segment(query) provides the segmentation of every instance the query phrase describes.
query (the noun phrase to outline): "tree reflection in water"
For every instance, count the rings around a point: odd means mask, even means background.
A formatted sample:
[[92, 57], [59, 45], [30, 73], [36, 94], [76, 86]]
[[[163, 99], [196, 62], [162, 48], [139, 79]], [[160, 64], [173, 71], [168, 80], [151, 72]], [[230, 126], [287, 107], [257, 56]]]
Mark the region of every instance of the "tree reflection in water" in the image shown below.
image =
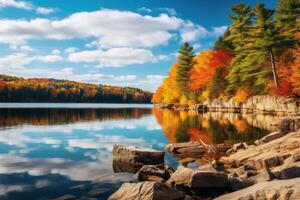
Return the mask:
[[[246, 142], [251, 145], [255, 140], [260, 138], [270, 132], [264, 128], [261, 128], [255, 124], [251, 124], [255, 116], [247, 116], [247, 118], [243, 118], [241, 114], [225, 113], [210, 113], [198, 114], [194, 111], [174, 111], [155, 107], [152, 111], [158, 122], [161, 125], [163, 134], [167, 137], [170, 143], [190, 142], [195, 141], [201, 141], [208, 145], [213, 144], [219, 144], [224, 143], [230, 145], [240, 142]], [[197, 161], [201, 164], [207, 163], [207, 161], [222, 155], [208, 155], [207, 157]], [[183, 165], [187, 165], [194, 162], [197, 159], [189, 158], [185, 158], [178, 161]]]
[[79, 122], [98, 121], [104, 121], [122, 119], [137, 119], [146, 115], [151, 115], [151, 110], [146, 108], [129, 108], [107, 109], [103, 108], [99, 109], [71, 109], [49, 108], [37, 109], [29, 108], [22, 108], [24, 109], [16, 108], [8, 108], [10, 109], [0, 108], [0, 127], [5, 127], [21, 125], [25, 124], [36, 125], [49, 125], [66, 124], [70, 124]]

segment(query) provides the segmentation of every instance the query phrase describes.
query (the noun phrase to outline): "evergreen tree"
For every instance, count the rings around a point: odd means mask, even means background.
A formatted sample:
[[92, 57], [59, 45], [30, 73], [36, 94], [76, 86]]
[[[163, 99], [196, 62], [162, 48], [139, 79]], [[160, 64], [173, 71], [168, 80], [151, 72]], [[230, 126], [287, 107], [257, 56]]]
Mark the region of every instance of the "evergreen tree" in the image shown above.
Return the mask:
[[248, 52], [243, 64], [242, 68], [241, 75], [243, 75], [242, 80], [246, 81], [249, 80], [255, 81], [254, 84], [256, 86], [262, 85], [266, 83], [268, 77], [267, 76], [269, 67], [266, 65], [266, 61], [270, 61], [275, 86], [278, 87], [279, 86], [279, 82], [277, 74], [275, 59], [275, 54], [276, 48], [292, 47], [295, 42], [293, 38], [281, 35], [278, 29], [276, 29], [275, 24], [273, 18], [274, 11], [270, 9], [266, 9], [263, 4], [258, 4], [254, 6], [253, 11], [255, 17], [254, 22], [253, 29], [250, 36], [255, 41], [252, 45]]
[[182, 91], [184, 95], [192, 99], [194, 96], [194, 94], [190, 91], [188, 87], [189, 79], [189, 72], [192, 67], [195, 63], [194, 59], [195, 57], [195, 55], [193, 51], [193, 48], [187, 42], [185, 43], [184, 43], [179, 52], [178, 59], [178, 66], [176, 82], [178, 87]]
[[234, 93], [241, 84], [240, 77], [240, 72], [241, 68], [240, 66], [247, 54], [247, 48], [254, 42], [249, 39], [249, 33], [252, 23], [252, 18], [253, 14], [249, 6], [245, 4], [241, 3], [232, 8], [232, 12], [229, 16], [232, 20], [232, 24], [229, 28], [230, 35], [226, 36], [225, 40], [232, 44], [234, 52], [236, 56], [232, 59], [230, 67], [228, 76], [226, 78], [228, 82], [227, 91], [230, 93]]
[[227, 29], [224, 34], [224, 35], [219, 37], [215, 43], [213, 48], [214, 50], [218, 50], [225, 49], [231, 52], [232, 52], [234, 51], [234, 47], [231, 41], [226, 38], [228, 38], [230, 34], [230, 31], [231, 30]]
[[289, 37], [294, 37], [296, 33], [300, 33], [300, 1], [298, 0], [280, 0], [275, 12], [275, 24], [277, 29], [279, 29], [280, 33]]

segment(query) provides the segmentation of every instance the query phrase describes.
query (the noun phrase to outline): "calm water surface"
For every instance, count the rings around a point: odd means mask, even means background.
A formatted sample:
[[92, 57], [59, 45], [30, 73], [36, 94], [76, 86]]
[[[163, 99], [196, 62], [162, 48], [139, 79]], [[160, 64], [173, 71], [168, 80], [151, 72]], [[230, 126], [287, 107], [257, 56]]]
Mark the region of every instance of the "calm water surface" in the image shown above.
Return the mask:
[[[221, 143], [235, 143], [239, 141], [246, 141], [250, 143], [269, 132], [254, 122], [257, 116], [247, 116], [247, 118], [234, 114], [219, 115], [215, 113], [198, 114], [191, 111], [178, 112], [154, 108], [150, 105], [106, 104], [0, 104], [0, 199], [27, 200], [41, 199], [42, 200], [66, 197], [83, 198], [106, 199], [112, 193], [124, 182], [133, 181], [132, 174], [126, 173], [114, 173], [112, 169], [112, 148], [114, 144], [137, 145], [162, 150], [166, 144], [172, 142], [203, 141], [208, 144]], [[175, 168], [179, 165], [186, 165], [190, 167], [196, 167], [205, 162], [204, 160], [196, 160], [189, 158], [179, 160], [167, 154], [165, 162]]]

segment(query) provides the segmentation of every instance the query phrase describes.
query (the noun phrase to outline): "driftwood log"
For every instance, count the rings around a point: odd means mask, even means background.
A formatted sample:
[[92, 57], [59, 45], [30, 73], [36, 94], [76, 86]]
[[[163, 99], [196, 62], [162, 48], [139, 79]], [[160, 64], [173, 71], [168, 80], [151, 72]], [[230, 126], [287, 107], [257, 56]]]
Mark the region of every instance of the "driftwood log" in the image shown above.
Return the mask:
[[225, 153], [227, 150], [231, 148], [230, 146], [223, 144], [207, 145], [201, 141], [197, 142], [176, 143], [166, 145], [165, 150], [172, 154], [173, 156], [181, 158], [191, 157], [192, 158], [201, 158], [208, 154], [210, 155], [215, 154]]

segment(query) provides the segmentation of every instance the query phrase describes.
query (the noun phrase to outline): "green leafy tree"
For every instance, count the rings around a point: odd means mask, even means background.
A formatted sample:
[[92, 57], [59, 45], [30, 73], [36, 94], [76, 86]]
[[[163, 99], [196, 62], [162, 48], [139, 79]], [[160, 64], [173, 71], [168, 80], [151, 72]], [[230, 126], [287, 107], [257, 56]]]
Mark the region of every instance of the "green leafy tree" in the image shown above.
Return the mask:
[[193, 51], [193, 47], [190, 46], [188, 42], [184, 43], [179, 52], [178, 59], [178, 66], [176, 82], [178, 86], [185, 96], [186, 96], [192, 99], [193, 97], [194, 99], [194, 94], [190, 91], [188, 87], [189, 79], [189, 74], [190, 70], [195, 63], [194, 59], [195, 57], [195, 55]]

